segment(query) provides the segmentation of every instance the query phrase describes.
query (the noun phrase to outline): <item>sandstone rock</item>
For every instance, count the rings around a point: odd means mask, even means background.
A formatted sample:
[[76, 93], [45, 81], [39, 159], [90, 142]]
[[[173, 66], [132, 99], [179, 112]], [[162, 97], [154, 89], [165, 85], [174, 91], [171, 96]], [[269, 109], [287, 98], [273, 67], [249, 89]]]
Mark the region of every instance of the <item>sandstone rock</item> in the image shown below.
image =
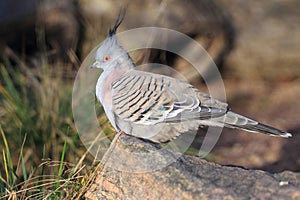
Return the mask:
[[[98, 172], [94, 182], [84, 196], [88, 199], [300, 199], [300, 174], [287, 171], [277, 174], [273, 174], [259, 170], [249, 170], [235, 166], [224, 166], [209, 162], [194, 156], [183, 155], [174, 162], [158, 170], [144, 173], [140, 173], [128, 172], [115, 169], [119, 167], [109, 164], [110, 167], [104, 165]], [[126, 164], [130, 163], [131, 157], [124, 157], [123, 152], [128, 152], [135, 153], [156, 151], [160, 149], [160, 146], [126, 135], [121, 135], [110, 152], [106, 164], [112, 158], [113, 161], [117, 156], [118, 160], [115, 165], [122, 163]], [[152, 165], [158, 164], [171, 157], [177, 157], [177, 153], [165, 149], [165, 154], [158, 154], [152, 158]]]

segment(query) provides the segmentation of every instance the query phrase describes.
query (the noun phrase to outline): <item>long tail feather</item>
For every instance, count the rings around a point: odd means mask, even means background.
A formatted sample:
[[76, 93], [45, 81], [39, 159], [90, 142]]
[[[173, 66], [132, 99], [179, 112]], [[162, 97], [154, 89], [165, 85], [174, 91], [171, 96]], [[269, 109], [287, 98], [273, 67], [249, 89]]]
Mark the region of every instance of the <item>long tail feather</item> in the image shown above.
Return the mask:
[[242, 129], [247, 131], [261, 133], [270, 135], [274, 136], [287, 137], [285, 138], [292, 137], [292, 134], [275, 128], [258, 122], [248, 118], [240, 115], [230, 111], [226, 113], [226, 116], [224, 122], [225, 127]]

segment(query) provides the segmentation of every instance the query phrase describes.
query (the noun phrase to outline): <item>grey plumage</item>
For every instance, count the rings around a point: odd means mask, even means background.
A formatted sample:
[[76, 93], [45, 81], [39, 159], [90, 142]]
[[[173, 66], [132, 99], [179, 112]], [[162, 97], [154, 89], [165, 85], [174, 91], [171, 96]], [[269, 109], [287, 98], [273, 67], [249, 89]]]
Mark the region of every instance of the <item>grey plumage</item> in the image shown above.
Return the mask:
[[290, 137], [291, 134], [257, 122], [253, 120], [230, 111], [227, 108], [227, 104], [212, 98], [207, 94], [200, 91], [188, 83], [166, 76], [136, 70], [134, 63], [127, 52], [118, 44], [115, 32], [122, 20], [119, 19], [113, 29], [111, 29], [107, 38], [99, 48], [96, 53], [96, 60], [92, 67], [101, 68], [104, 70], [98, 80], [96, 87], [96, 96], [103, 106], [107, 116], [114, 128], [118, 131], [123, 131], [127, 134], [157, 142], [166, 142], [190, 130], [196, 130], [202, 125], [224, 127], [237, 128], [252, 132], [257, 132], [277, 136], [286, 137]]

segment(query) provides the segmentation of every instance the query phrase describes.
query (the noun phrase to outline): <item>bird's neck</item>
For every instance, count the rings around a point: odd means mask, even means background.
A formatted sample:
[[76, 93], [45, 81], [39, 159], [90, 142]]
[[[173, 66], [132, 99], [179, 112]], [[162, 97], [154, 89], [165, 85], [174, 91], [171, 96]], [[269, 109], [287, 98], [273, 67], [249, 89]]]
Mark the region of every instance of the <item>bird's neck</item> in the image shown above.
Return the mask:
[[132, 59], [127, 52], [123, 54], [122, 53], [122, 57], [121, 55], [116, 62], [116, 67], [114, 68], [118, 68], [127, 69], [128, 71], [135, 68], [135, 65]]
[[97, 98], [99, 99], [101, 103], [107, 105], [111, 105], [112, 97], [112, 84], [122, 76], [128, 72], [135, 69], [135, 65], [133, 61], [127, 52], [123, 54], [122, 53], [112, 65], [111, 68], [105, 69], [98, 79], [96, 93]]

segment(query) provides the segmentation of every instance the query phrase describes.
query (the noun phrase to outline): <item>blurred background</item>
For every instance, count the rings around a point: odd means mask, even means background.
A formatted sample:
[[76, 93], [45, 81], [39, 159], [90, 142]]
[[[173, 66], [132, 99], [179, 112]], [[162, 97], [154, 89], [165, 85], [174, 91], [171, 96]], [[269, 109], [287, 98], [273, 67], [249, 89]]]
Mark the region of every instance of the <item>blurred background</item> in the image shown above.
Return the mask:
[[[300, 2], [296, 0], [253, 1], [235, 0], [155, 0], [151, 1], [125, 0], [26, 0], [1, 0], [0, 5], [0, 146], [1, 151], [0, 162], [0, 192], [6, 195], [13, 191], [22, 190], [17, 195], [38, 195], [33, 197], [67, 196], [72, 197], [80, 195], [80, 190], [88, 184], [88, 176], [95, 165], [95, 160], [86, 151], [79, 138], [73, 122], [71, 105], [73, 81], [82, 61], [94, 47], [104, 40], [109, 28], [113, 26], [121, 7], [127, 6], [127, 14], [118, 31], [147, 26], [156, 26], [170, 28], [188, 35], [200, 43], [208, 52], [219, 68], [224, 81], [229, 107], [234, 111], [292, 133], [293, 137], [289, 139], [276, 138], [258, 134], [251, 134], [241, 131], [224, 129], [219, 141], [207, 159], [222, 164], [237, 165], [253, 169], [261, 169], [276, 173], [285, 170], [300, 171], [300, 88]], [[170, 53], [156, 50], [146, 50], [134, 55], [135, 62], [139, 64], [146, 62], [159, 62], [171, 66], [185, 76], [193, 84], [200, 88], [205, 88], [203, 81], [186, 61]], [[113, 135], [114, 131], [110, 129], [106, 117], [100, 113], [99, 121], [106, 129], [107, 134]], [[38, 186], [39, 190], [33, 192], [34, 186]], [[208, 74], [210, 66], [205, 66]], [[65, 192], [65, 188], [72, 192]]]

